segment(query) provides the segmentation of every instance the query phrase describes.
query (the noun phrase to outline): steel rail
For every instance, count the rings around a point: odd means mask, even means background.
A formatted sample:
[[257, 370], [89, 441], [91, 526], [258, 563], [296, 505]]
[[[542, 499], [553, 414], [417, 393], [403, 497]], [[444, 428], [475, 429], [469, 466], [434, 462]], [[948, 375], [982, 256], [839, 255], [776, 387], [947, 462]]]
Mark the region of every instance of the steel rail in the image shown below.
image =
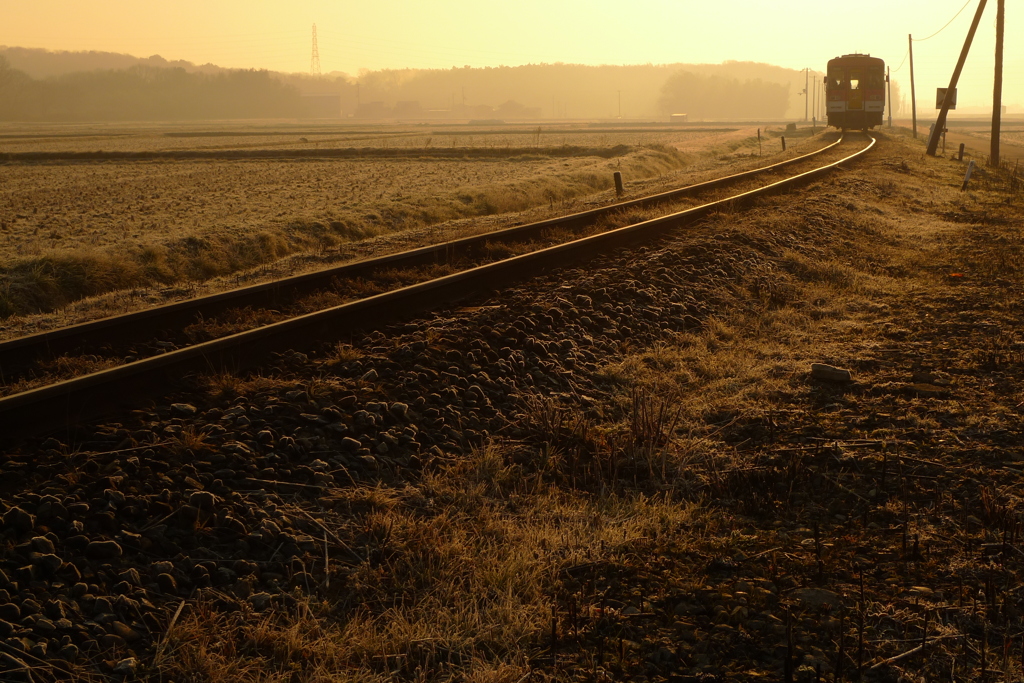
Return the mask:
[[609, 247], [622, 246], [657, 237], [669, 230], [728, 206], [797, 186], [867, 153], [876, 143], [874, 137], [865, 148], [839, 160], [753, 190], [668, 215], [604, 232], [333, 307], [99, 372], [0, 398], [0, 432], [9, 437], [56, 432], [71, 428], [78, 422], [120, 409], [137, 407], [140, 398], [166, 394], [168, 385], [193, 372], [228, 370], [237, 371], [255, 366], [274, 350], [307, 348], [324, 340], [344, 338], [346, 334], [399, 317], [411, 315], [531, 276], [547, 268], [563, 266], [607, 251]]
[[209, 318], [230, 309], [251, 306], [267, 307], [329, 286], [333, 280], [363, 276], [379, 268], [406, 268], [448, 261], [453, 254], [470, 251], [489, 242], [521, 240], [556, 227], [580, 227], [615, 212], [635, 208], [645, 208], [720, 187], [795, 164], [826, 152], [843, 142], [841, 138], [819, 150], [774, 164], [647, 196], [577, 213], [458, 239], [232, 290], [28, 335], [0, 342], [0, 380], [21, 376], [38, 358], [73, 352], [86, 345], [114, 341], [121, 345], [160, 337], [162, 331], [182, 328], [202, 317]]

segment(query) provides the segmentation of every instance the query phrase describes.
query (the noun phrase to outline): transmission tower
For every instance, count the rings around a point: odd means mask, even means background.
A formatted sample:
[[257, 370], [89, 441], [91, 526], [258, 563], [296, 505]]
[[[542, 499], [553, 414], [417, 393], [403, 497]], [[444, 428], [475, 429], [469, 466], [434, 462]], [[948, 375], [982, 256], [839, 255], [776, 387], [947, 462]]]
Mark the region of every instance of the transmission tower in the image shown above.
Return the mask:
[[321, 76], [321, 71], [320, 61], [317, 41], [317, 28], [315, 22], [312, 27], [312, 45], [311, 68], [311, 75], [316, 76]]

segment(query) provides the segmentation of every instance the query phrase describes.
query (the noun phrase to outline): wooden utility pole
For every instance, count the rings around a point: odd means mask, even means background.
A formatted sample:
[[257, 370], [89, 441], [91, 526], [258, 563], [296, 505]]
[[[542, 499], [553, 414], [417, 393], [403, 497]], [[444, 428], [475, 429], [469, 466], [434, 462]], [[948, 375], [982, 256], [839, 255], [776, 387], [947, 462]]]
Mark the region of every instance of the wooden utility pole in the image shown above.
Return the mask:
[[887, 98], [888, 112], [888, 120], [889, 128], [892, 128], [892, 111], [893, 105], [892, 105], [891, 82], [891, 76], [888, 65], [886, 68], [886, 80], [888, 92]]
[[913, 43], [912, 35], [908, 33], [909, 53], [909, 60], [911, 87], [913, 138], [917, 139], [916, 101], [916, 97], [914, 73], [913, 50], [912, 42]]
[[986, 4], [988, 0], [980, 0], [978, 8], [966, 39], [957, 64], [944, 97], [938, 118], [932, 130], [927, 147], [927, 154], [934, 156], [937, 150], [940, 136], [944, 133], [948, 111], [954, 100], [957, 84]]
[[809, 100], [810, 96], [809, 87], [809, 68], [805, 68], [805, 88], [804, 92], [805, 98], [805, 117], [804, 121], [807, 122], [809, 113]]
[[993, 106], [991, 137], [990, 166], [999, 167], [1000, 161], [1001, 101], [1002, 88], [1003, 54], [1004, 26], [1005, 0], [998, 0], [997, 5], [996, 32], [995, 65]]
[[817, 117], [817, 76], [815, 79], [815, 87], [812, 92], [811, 96], [812, 100], [812, 119], [816, 121]]

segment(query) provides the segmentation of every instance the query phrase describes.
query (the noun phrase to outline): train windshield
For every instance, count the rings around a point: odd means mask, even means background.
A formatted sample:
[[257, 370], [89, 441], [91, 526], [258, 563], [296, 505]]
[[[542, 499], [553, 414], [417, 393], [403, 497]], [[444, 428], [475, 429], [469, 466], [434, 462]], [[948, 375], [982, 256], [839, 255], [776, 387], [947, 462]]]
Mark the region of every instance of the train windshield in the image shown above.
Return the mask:
[[879, 89], [884, 88], [884, 74], [880, 67], [876, 69], [870, 69], [867, 78], [868, 83], [866, 87], [873, 89]]
[[844, 74], [842, 68], [835, 67], [830, 69], [828, 75], [828, 89], [838, 89], [842, 87], [843, 79]]
[[863, 74], [861, 69], [849, 69], [849, 88], [854, 90], [860, 88]]

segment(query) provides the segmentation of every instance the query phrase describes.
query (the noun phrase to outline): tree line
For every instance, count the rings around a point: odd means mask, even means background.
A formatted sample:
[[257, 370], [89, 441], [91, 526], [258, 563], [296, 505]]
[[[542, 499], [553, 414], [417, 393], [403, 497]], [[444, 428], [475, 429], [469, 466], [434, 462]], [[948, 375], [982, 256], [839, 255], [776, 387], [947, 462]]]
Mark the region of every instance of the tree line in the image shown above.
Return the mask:
[[0, 120], [47, 121], [190, 120], [236, 118], [272, 118], [301, 116], [303, 112], [303, 102], [299, 89], [283, 82], [268, 71], [236, 70], [213, 74], [190, 72], [181, 67], [165, 68], [139, 65], [119, 70], [99, 70], [70, 73], [43, 79], [34, 79], [10, 66], [6, 58], [0, 55]]
[[[803, 114], [802, 98], [790, 96], [803, 88], [804, 72], [759, 63], [735, 62], [713, 65], [617, 65], [535, 64], [511, 67], [365, 71], [358, 78], [338, 73], [323, 77], [256, 70], [228, 70], [206, 65], [199, 67], [150, 57], [127, 68], [111, 68], [53, 73], [59, 65], [74, 69], [74, 53], [55, 55], [49, 62], [36, 60], [35, 51], [16, 51], [0, 49], [0, 120], [57, 121], [198, 120], [202, 119], [328, 117], [426, 119], [653, 118], [684, 112], [692, 119], [779, 119]], [[82, 68], [97, 63], [116, 63], [111, 55], [84, 53]], [[307, 95], [329, 95], [338, 99], [311, 98]]]
[[789, 89], [782, 84], [766, 82], [760, 79], [742, 81], [718, 76], [703, 75], [686, 71], [678, 71], [669, 77], [661, 89], [659, 104], [663, 111], [688, 114], [691, 119], [777, 119], [783, 117], [789, 104]]

